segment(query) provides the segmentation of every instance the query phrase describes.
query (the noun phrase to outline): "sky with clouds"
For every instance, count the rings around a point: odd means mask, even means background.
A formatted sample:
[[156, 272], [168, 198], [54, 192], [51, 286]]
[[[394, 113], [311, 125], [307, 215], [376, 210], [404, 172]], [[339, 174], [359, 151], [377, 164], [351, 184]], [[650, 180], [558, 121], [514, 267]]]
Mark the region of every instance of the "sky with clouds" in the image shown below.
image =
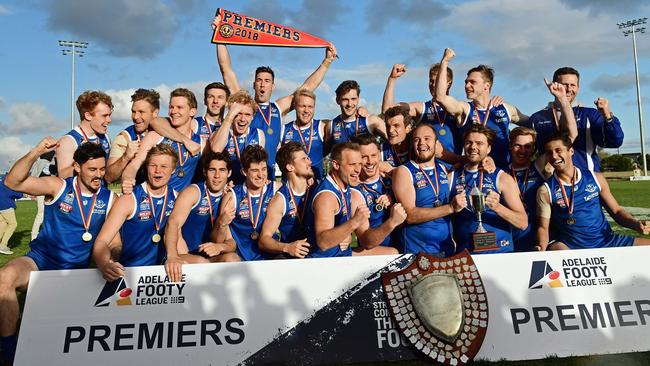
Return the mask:
[[[334, 100], [334, 89], [342, 80], [355, 79], [361, 84], [363, 104], [372, 112], [378, 113], [386, 80], [393, 63], [407, 63], [408, 72], [397, 82], [396, 99], [404, 101], [426, 100], [429, 96], [427, 86], [427, 69], [433, 63], [438, 62], [445, 47], [452, 47], [458, 56], [451, 63], [457, 80], [450, 93], [460, 99], [464, 98], [462, 80], [467, 69], [481, 63], [491, 65], [496, 71], [493, 92], [530, 115], [551, 100], [542, 80], [559, 67], [572, 66], [581, 71], [581, 87], [578, 99], [587, 105], [600, 96], [608, 98], [613, 111], [622, 121], [626, 137], [622, 152], [640, 151], [640, 140], [631, 38], [623, 36], [615, 23], [650, 15], [650, 2], [634, 0], [547, 0], [538, 2], [523, 0], [383, 0], [350, 2], [341, 0], [256, 1], [216, 2], [204, 0], [42, 0], [0, 1], [0, 33], [4, 35], [0, 54], [0, 172], [45, 135], [58, 137], [70, 129], [71, 57], [62, 55], [57, 40], [89, 41], [85, 56], [75, 64], [76, 96], [85, 90], [103, 90], [113, 97], [115, 108], [109, 133], [112, 137], [130, 123], [130, 96], [136, 88], [155, 88], [163, 97], [163, 105], [167, 105], [169, 92], [178, 86], [189, 87], [202, 100], [203, 85], [222, 79], [216, 60], [210, 23], [218, 7], [294, 27], [333, 42], [341, 58], [334, 62], [317, 93], [316, 118], [332, 118], [339, 112]], [[229, 46], [233, 63], [241, 85], [252, 91], [253, 70], [260, 65], [270, 65], [276, 72], [275, 98], [290, 94], [322, 61], [324, 51], [319, 49], [268, 48]], [[637, 39], [640, 75], [646, 114], [650, 113], [650, 38], [643, 33]], [[650, 124], [646, 124], [646, 141], [650, 140]]]

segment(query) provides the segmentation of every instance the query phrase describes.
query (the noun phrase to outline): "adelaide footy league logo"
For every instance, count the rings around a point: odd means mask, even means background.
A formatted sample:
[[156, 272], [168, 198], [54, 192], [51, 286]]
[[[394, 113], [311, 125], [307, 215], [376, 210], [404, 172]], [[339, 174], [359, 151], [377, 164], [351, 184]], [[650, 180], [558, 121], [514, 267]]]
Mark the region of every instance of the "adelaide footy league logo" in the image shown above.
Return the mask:
[[128, 286], [124, 278], [118, 278], [120, 279], [110, 282], [107, 281], [99, 295], [94, 305], [96, 307], [107, 307], [114, 301], [119, 306], [132, 305], [131, 296], [133, 291]]
[[404, 270], [382, 274], [382, 281], [388, 307], [396, 324], [403, 334], [416, 348], [435, 361], [448, 365], [464, 365], [473, 360], [482, 345], [488, 326], [488, 305], [484, 287], [476, 266], [466, 249], [463, 253], [447, 258], [438, 258], [422, 253], [418, 254], [413, 263]]
[[560, 273], [556, 271], [549, 265], [547, 261], [544, 260], [540, 261], [533, 261], [531, 269], [531, 273], [529, 283], [529, 289], [539, 289], [543, 287], [555, 288], [559, 288], [564, 287], [560, 278]]

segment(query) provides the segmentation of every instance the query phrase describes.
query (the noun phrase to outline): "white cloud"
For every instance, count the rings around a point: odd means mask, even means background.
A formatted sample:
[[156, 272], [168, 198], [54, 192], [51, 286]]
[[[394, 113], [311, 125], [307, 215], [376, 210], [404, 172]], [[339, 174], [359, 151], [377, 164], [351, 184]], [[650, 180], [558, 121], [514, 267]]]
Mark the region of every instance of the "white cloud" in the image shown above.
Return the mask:
[[1, 96], [0, 97], [0, 109], [4, 107], [6, 104], [6, 103], [5, 99]]
[[539, 1], [495, 0], [462, 3], [452, 9], [452, 14], [443, 20], [443, 25], [450, 29], [454, 29], [475, 45], [476, 49], [469, 50], [457, 49], [458, 59], [465, 60], [469, 57], [475, 58], [477, 50], [482, 52], [480, 63], [487, 63], [494, 67], [497, 72], [518, 80], [530, 81], [535, 80], [561, 66], [573, 65], [581, 68], [606, 62], [628, 60], [629, 43], [625, 41], [615, 25], [619, 18], [610, 13], [592, 14], [581, 9], [572, 8], [557, 0]]
[[11, 122], [7, 124], [0, 124], [1, 132], [5, 134], [13, 134], [20, 135], [32, 133], [36, 131], [43, 134], [53, 132], [58, 132], [64, 128], [64, 123], [53, 117], [44, 105], [30, 102], [25, 103], [18, 103], [11, 105], [9, 112], [11, 118]]
[[0, 137], [0, 171], [7, 171], [15, 161], [26, 153], [31, 147], [31, 146], [23, 142], [19, 137], [15, 136]]
[[0, 16], [7, 15], [13, 14], [12, 13], [12, 11], [6, 6], [2, 4], [0, 4]]

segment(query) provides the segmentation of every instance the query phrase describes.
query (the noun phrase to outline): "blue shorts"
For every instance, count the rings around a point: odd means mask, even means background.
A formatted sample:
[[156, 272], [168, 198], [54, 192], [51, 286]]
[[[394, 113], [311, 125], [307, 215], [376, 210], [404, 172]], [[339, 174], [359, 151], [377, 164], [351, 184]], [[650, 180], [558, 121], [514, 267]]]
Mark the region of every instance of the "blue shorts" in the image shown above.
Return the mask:
[[563, 242], [571, 249], [592, 249], [599, 248], [618, 247], [622, 247], [633, 246], [635, 238], [631, 236], [619, 234], [610, 231], [609, 235], [604, 238], [604, 240], [596, 245], [592, 246], [575, 245], [568, 242]]
[[39, 271], [52, 270], [77, 269], [88, 268], [88, 263], [83, 264], [75, 263], [58, 263], [53, 261], [38, 250], [32, 248], [25, 256], [32, 259], [35, 263]]

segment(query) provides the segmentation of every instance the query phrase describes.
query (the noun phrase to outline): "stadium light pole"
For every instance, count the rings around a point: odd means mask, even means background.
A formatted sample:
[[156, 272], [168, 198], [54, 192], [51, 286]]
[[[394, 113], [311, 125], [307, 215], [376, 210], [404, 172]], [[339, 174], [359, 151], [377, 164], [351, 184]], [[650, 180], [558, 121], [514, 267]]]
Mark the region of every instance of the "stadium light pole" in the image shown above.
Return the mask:
[[644, 133], [641, 98], [637, 56], [636, 37], [636, 33], [645, 33], [645, 27], [638, 28], [639, 25], [646, 24], [647, 17], [637, 19], [618, 23], [617, 24], [622, 31], [624, 36], [632, 35], [633, 45], [633, 50], [635, 69], [636, 80], [637, 98], [641, 145], [641, 151], [643, 166], [644, 177], [648, 176], [645, 150]]
[[70, 116], [71, 129], [75, 128], [74, 127], [74, 113], [75, 109], [74, 107], [75, 101], [75, 55], [79, 55], [78, 56], [83, 58], [85, 51], [82, 49], [87, 48], [88, 44], [87, 42], [77, 41], [68, 41], [58, 40], [59, 44], [62, 48], [62, 53], [64, 56], [71, 55], [72, 57], [72, 69], [71, 92], [71, 118]]

